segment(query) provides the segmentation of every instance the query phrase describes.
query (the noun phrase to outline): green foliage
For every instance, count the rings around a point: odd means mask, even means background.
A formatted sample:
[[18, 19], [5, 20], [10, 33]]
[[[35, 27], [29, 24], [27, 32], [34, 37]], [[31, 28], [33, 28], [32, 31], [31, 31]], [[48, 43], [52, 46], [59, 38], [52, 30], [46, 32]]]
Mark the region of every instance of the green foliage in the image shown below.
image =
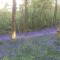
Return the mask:
[[2, 60], [9, 60], [8, 56], [4, 56]]
[[11, 13], [10, 12], [2, 11], [0, 14], [1, 15], [0, 18], [0, 34], [7, 33], [8, 31], [11, 27]]
[[[54, 16], [54, 11], [55, 7], [53, 5], [52, 7], [53, 0], [32, 0], [31, 3], [32, 4], [27, 3], [27, 7], [23, 4], [20, 6], [19, 11], [16, 11], [16, 28], [17, 32], [23, 32], [34, 31], [39, 30], [44, 28], [53, 27], [54, 27], [59, 24], [58, 21], [59, 23], [60, 17], [60, 9], [58, 5], [58, 10], [56, 16], [56, 20], [53, 20]], [[11, 12], [10, 12], [6, 9], [4, 7], [5, 10], [0, 11], [0, 34], [7, 33], [10, 31], [11, 31], [11, 30], [12, 18], [11, 20], [12, 15]], [[24, 7], [26, 7], [26, 12], [24, 8]], [[25, 18], [26, 18], [26, 19], [25, 20]]]

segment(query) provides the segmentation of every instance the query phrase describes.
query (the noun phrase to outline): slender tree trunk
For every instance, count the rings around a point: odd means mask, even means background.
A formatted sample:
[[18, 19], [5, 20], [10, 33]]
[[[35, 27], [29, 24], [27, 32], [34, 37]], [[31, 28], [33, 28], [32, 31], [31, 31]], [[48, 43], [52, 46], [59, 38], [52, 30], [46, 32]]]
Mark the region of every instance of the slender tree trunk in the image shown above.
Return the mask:
[[16, 38], [16, 0], [13, 0], [13, 4], [12, 11], [12, 39], [15, 40]]
[[25, 0], [25, 29], [24, 27], [25, 33], [28, 29], [28, 0]]
[[[54, 17], [54, 24], [55, 24], [57, 28], [57, 32], [60, 32], [60, 25], [58, 21], [57, 20], [57, 1], [59, 0], [55, 0], [55, 6]], [[57, 21], [58, 22], [56, 22], [56, 21]], [[57, 26], [56, 24], [57, 23]]]
[[[54, 16], [54, 20], [55, 24], [54, 22], [55, 25], [57, 23], [56, 28], [57, 26], [57, 33], [59, 37], [60, 35], [60, 22], [58, 21], [57, 20], [57, 1], [59, 0], [55, 0], [55, 7]], [[56, 22], [56, 21], [57, 21], [58, 22]]]
[[53, 21], [54, 19], [53, 23], [55, 24], [57, 17], [57, 0], [55, 0], [55, 5], [54, 16]]

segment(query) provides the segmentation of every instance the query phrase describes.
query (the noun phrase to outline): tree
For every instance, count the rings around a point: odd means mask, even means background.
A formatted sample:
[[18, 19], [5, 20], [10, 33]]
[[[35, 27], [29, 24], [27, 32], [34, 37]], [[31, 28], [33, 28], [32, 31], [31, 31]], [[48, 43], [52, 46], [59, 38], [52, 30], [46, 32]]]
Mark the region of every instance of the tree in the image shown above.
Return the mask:
[[13, 4], [12, 13], [12, 39], [15, 40], [16, 38], [16, 0], [13, 0]]
[[[57, 19], [57, 1], [59, 0], [55, 0], [55, 5], [54, 16], [54, 23]], [[57, 24], [58, 22], [58, 26], [57, 30], [59, 31], [60, 30], [58, 21]]]
[[20, 4], [20, 27], [19, 28], [20, 32], [23, 32], [21, 33], [26, 32], [27, 32], [29, 28], [28, 27], [28, 0], [24, 0], [24, 2], [21, 6]]
[[[55, 2], [55, 13], [54, 11], [55, 21], [57, 17], [57, 1], [59, 0], [55, 0], [56, 4]], [[57, 21], [57, 32], [60, 36], [60, 21]]]
[[57, 14], [57, 1], [59, 0], [55, 0], [55, 6], [54, 15], [53, 20], [54, 26], [56, 24]]
[[24, 13], [25, 21], [24, 20], [25, 23], [25, 29], [24, 27], [25, 32], [28, 31], [28, 0], [26, 0], [24, 1], [25, 9], [25, 15]]
[[[37, 29], [38, 29], [42, 28], [46, 26], [47, 27], [48, 26], [50, 22], [48, 21], [50, 21], [52, 17], [51, 16], [51, 10], [52, 4], [52, 0], [32, 0], [32, 9], [33, 11], [31, 15], [32, 19], [32, 29], [34, 26], [34, 30]], [[50, 23], [50, 25], [51, 25], [51, 24]]]

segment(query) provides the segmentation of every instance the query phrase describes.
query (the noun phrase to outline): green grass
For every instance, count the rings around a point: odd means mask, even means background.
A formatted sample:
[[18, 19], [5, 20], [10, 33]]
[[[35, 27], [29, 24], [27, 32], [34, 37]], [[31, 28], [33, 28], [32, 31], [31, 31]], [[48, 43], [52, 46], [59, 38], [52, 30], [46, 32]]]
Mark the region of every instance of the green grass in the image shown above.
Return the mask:
[[4, 45], [4, 42], [0, 41], [0, 45]]
[[2, 60], [9, 60], [8, 56], [4, 56]]
[[[60, 60], [60, 49], [57, 48], [60, 46], [56, 45], [57, 37], [56, 39], [55, 35], [47, 35], [45, 36], [44, 36], [32, 38], [25, 39], [23, 38], [20, 40], [15, 41], [17, 42], [7, 41], [9, 42], [4, 42], [5, 44], [4, 45], [7, 51], [9, 51], [9, 53], [8, 54], [3, 56], [3, 60]], [[51, 42], [52, 41], [55, 43], [50, 44]], [[51, 41], [50, 42], [50, 40], [51, 40]], [[6, 53], [7, 53], [7, 52], [6, 51]]]

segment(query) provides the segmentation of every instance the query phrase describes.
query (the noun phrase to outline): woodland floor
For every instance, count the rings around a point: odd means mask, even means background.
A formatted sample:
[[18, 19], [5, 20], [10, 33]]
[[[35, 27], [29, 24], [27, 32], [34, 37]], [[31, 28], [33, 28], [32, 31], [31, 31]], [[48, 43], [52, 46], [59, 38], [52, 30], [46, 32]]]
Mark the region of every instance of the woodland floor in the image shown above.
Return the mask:
[[50, 28], [36, 32], [30, 32], [22, 34], [18, 34], [17, 32], [17, 39], [14, 43], [13, 41], [8, 38], [10, 38], [9, 35], [5, 34], [6, 35], [0, 35], [0, 60], [60, 60], [60, 37], [57, 37], [55, 33], [56, 33], [56, 29], [54, 28]]

